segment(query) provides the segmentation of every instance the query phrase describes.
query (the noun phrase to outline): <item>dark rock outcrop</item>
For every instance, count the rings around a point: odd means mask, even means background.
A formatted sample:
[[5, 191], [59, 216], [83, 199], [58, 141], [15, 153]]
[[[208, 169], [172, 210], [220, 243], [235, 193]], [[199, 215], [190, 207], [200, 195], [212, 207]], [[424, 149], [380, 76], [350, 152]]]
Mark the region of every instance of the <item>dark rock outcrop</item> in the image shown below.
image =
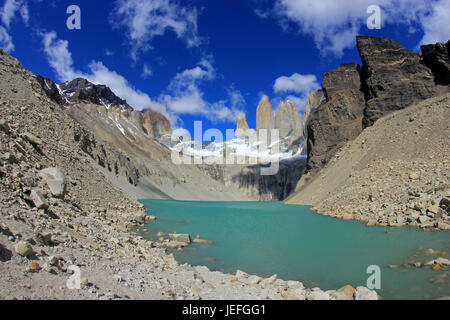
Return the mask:
[[334, 155], [336, 151], [348, 141], [357, 137], [363, 131], [363, 116], [365, 104], [364, 95], [360, 90], [361, 85], [360, 76], [360, 66], [357, 64], [344, 64], [335, 70], [324, 73], [324, 79], [322, 85], [327, 102], [323, 104], [309, 117], [307, 129], [308, 141], [308, 160], [307, 171], [313, 171], [318, 170]]
[[46, 94], [50, 100], [58, 104], [59, 105], [61, 105], [65, 103], [65, 99], [64, 98], [60, 93], [57, 86], [51, 79], [45, 78], [39, 75], [36, 78], [39, 83]]
[[69, 103], [75, 104], [78, 103], [91, 103], [99, 105], [103, 105], [107, 107], [114, 106], [118, 106], [124, 109], [132, 109], [125, 100], [118, 97], [112, 92], [110, 88], [104, 85], [96, 85], [83, 78], [78, 78], [69, 82], [65, 82], [60, 84], [61, 91]]
[[306, 127], [311, 115], [315, 113], [315, 112], [322, 104], [326, 102], [326, 99], [323, 90], [316, 90], [311, 93], [308, 98], [306, 102], [304, 114], [304, 123]]
[[363, 64], [362, 70], [363, 86], [367, 101], [366, 105], [364, 123], [365, 127], [373, 125], [373, 123], [382, 117], [394, 111], [403, 109], [415, 103], [434, 96], [436, 92], [433, 73], [427, 67], [420, 63], [420, 58], [418, 54], [403, 47], [397, 42], [393, 40], [382, 38], [359, 36], [357, 39], [357, 45]]
[[421, 46], [423, 62], [426, 66], [432, 70], [435, 77], [436, 84], [441, 85], [450, 85], [450, 41], [448, 41], [447, 44], [439, 43]]
[[363, 65], [345, 64], [335, 70], [324, 73], [324, 79], [322, 84], [326, 102], [315, 108], [314, 113], [308, 112], [306, 121], [306, 129], [308, 144], [308, 159], [307, 172], [318, 172], [328, 161], [345, 143], [358, 137], [364, 128], [371, 126], [380, 118], [394, 111], [403, 109], [411, 105], [439, 94], [440, 90], [436, 84], [448, 84], [450, 66], [448, 54], [449, 43], [432, 45], [422, 47], [423, 53], [423, 58], [418, 54], [403, 47], [394, 40], [373, 37], [359, 36], [356, 41]]

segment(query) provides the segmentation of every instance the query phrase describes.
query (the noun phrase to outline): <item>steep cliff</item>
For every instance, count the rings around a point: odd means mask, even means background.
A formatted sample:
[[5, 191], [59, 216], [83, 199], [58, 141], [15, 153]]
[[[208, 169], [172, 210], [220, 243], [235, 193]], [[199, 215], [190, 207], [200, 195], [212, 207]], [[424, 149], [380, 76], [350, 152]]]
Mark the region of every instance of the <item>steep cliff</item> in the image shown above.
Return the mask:
[[[308, 108], [306, 124], [308, 159], [306, 174], [299, 185], [301, 187], [318, 172], [345, 143], [354, 139], [361, 133], [363, 129], [374, 124], [380, 118], [394, 111], [403, 109], [413, 104], [436, 95], [447, 92], [438, 86], [446, 83], [448, 66], [448, 50], [446, 45], [440, 44], [421, 47], [424, 51], [422, 60], [420, 55], [403, 47], [395, 41], [383, 38], [359, 36], [356, 41], [363, 65], [354, 64], [345, 64], [332, 71], [325, 72], [322, 87], [326, 102], [321, 104], [312, 115]], [[319, 93], [312, 93], [310, 104], [317, 102]]]
[[420, 62], [420, 58], [418, 54], [403, 47], [395, 41], [390, 39], [361, 36], [357, 38], [357, 44], [363, 65], [362, 69], [363, 89], [365, 93], [366, 103], [364, 121], [365, 126], [371, 126], [377, 120], [393, 111], [403, 109], [408, 106], [433, 96], [436, 94], [433, 72]]
[[314, 114], [316, 110], [317, 110], [319, 106], [326, 102], [326, 98], [322, 89], [321, 90], [317, 90], [312, 92], [309, 96], [306, 102], [304, 114], [304, 123], [306, 129], [306, 127], [312, 114]]
[[435, 76], [435, 80], [436, 84], [446, 86], [450, 85], [450, 39], [446, 44], [442, 43], [439, 43], [427, 45], [421, 47], [422, 53], [423, 62], [427, 67], [431, 69]]
[[343, 146], [346, 142], [355, 139], [363, 130], [364, 94], [360, 90], [361, 83], [360, 76], [360, 66], [357, 64], [343, 64], [338, 69], [331, 71], [325, 72], [322, 85], [324, 94], [327, 102], [321, 105], [310, 117], [308, 121], [307, 131], [308, 139], [307, 147], [308, 151], [308, 160], [307, 171], [314, 172], [320, 169], [335, 153], [339, 148]]
[[287, 102], [281, 101], [279, 106], [276, 112], [275, 119], [275, 129], [278, 129], [280, 138], [282, 141], [280, 146], [282, 151], [286, 151], [292, 149], [292, 145], [302, 145], [304, 138], [304, 126], [299, 114], [296, 106], [293, 102], [288, 100]]

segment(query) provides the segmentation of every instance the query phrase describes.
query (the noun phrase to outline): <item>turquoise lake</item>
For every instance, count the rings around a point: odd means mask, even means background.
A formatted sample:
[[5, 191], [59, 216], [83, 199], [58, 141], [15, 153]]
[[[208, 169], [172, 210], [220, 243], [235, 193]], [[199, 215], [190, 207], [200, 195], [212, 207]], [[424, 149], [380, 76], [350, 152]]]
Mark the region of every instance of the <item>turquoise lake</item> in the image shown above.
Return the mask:
[[[188, 263], [192, 265], [207, 265], [210, 269], [232, 273], [239, 269], [251, 274], [267, 277], [276, 274], [283, 280], [300, 280], [308, 287], [319, 287], [324, 290], [337, 289], [348, 284], [354, 286], [365, 285], [369, 275], [365, 272], [370, 265], [378, 265], [381, 269], [381, 290], [376, 291], [385, 299], [434, 299], [450, 295], [450, 281], [447, 270], [435, 271], [428, 267], [420, 268], [401, 266], [409, 262], [427, 262], [438, 257], [449, 258], [450, 246], [450, 234], [443, 232], [429, 232], [408, 228], [388, 228], [380, 227], [370, 228], [359, 222], [345, 221], [317, 215], [307, 207], [285, 205], [277, 202], [201, 202], [150, 200], [141, 201], [158, 220], [147, 225], [140, 233], [150, 239], [155, 239], [158, 232], [171, 233], [189, 233], [193, 238], [198, 234], [203, 239], [213, 241], [212, 245], [192, 244], [181, 252], [175, 252], [176, 259], [181, 263]], [[432, 254], [427, 253], [429, 248], [440, 252]]]

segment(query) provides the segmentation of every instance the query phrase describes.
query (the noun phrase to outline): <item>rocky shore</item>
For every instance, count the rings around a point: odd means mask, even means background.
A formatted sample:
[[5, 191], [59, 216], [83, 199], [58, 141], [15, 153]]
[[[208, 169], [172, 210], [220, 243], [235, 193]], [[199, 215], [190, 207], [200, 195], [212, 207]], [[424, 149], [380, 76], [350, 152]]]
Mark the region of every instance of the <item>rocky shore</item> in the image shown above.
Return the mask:
[[450, 230], [450, 190], [449, 186], [450, 176], [448, 169], [450, 165], [449, 131], [450, 125], [450, 94], [433, 98], [390, 115], [377, 121], [373, 127], [367, 129], [355, 140], [346, 144], [319, 173], [316, 179], [299, 194], [300, 198], [292, 198], [287, 202], [296, 201], [310, 203], [318, 213], [329, 216], [343, 219], [364, 221], [370, 226], [408, 226], [430, 230]]

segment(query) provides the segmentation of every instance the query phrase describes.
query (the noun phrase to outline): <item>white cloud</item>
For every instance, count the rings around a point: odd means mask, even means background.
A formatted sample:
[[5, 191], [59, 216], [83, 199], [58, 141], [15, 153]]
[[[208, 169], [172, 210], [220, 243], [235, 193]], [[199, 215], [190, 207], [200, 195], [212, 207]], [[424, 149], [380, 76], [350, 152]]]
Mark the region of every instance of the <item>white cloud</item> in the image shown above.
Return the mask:
[[42, 33], [41, 35], [43, 39], [44, 51], [46, 54], [50, 65], [54, 70], [58, 76], [59, 80], [65, 81], [74, 79], [78, 76], [78, 72], [73, 69], [73, 62], [71, 54], [68, 49], [68, 41], [64, 40], [59, 40], [57, 36], [56, 32], [52, 31], [47, 33]]
[[311, 74], [307, 75], [303, 75], [295, 73], [289, 77], [284, 76], [277, 78], [273, 87], [275, 93], [285, 92], [289, 92], [300, 93], [304, 95], [308, 95], [311, 91], [319, 89], [320, 87], [316, 76]]
[[18, 12], [19, 11], [23, 21], [26, 24], [28, 24], [29, 16], [28, 8], [26, 2], [22, 0], [6, 0], [3, 6], [0, 10], [0, 15], [2, 22], [6, 27], [7, 28], [9, 28], [11, 23], [15, 17], [17, 11]]
[[2, 26], [0, 26], [0, 46], [6, 51], [10, 53], [14, 51], [15, 48], [10, 35], [8, 33], [6, 29]]
[[20, 9], [20, 14], [22, 19], [25, 24], [26, 25], [28, 26], [30, 15], [29, 17], [29, 13], [28, 6], [26, 5], [22, 5]]
[[125, 27], [127, 30], [127, 34], [131, 47], [131, 57], [136, 60], [141, 52], [145, 52], [152, 48], [152, 42], [155, 37], [162, 36], [169, 30], [174, 31], [178, 38], [184, 40], [188, 47], [195, 47], [199, 45], [201, 41], [198, 35], [198, 29], [197, 22], [198, 14], [196, 9], [184, 7], [171, 0], [117, 0], [115, 3], [115, 8], [111, 18], [111, 23], [117, 27]]
[[434, 9], [429, 15], [424, 15], [420, 17], [424, 31], [424, 36], [422, 40], [421, 39], [421, 44], [429, 44], [439, 42], [445, 42], [450, 39], [450, 24], [449, 20], [450, 14], [450, 0], [442, 0], [435, 4]]
[[295, 73], [289, 77], [284, 76], [277, 78], [273, 87], [275, 93], [279, 94], [283, 93], [290, 94], [285, 97], [285, 100], [290, 100], [295, 103], [299, 111], [303, 111], [305, 109], [306, 101], [311, 92], [320, 89], [321, 87], [316, 76], [311, 74], [307, 75], [303, 75]]
[[211, 57], [208, 57], [201, 60], [197, 66], [193, 68], [184, 70], [176, 75], [168, 86], [169, 94], [161, 95], [158, 101], [166, 106], [169, 110], [178, 114], [185, 114], [202, 116], [214, 122], [224, 122], [229, 121], [234, 122], [243, 113], [241, 109], [245, 104], [242, 94], [232, 86], [229, 91], [229, 95], [228, 99], [212, 103], [205, 100], [204, 95], [200, 88], [200, 84], [205, 81], [215, 79], [216, 72], [212, 64]]
[[382, 28], [387, 24], [394, 24], [407, 26], [412, 32], [416, 32], [418, 28], [424, 32], [423, 42], [447, 41], [450, 37], [448, 19], [450, 8], [450, 0], [320, 0], [276, 0], [274, 7], [268, 14], [262, 14], [258, 11], [260, 17], [272, 16], [280, 21], [280, 25], [285, 29], [293, 25], [297, 28], [299, 32], [312, 37], [317, 47], [323, 55], [330, 54], [340, 57], [346, 48], [354, 47], [356, 35], [362, 31], [366, 30], [366, 21], [369, 16], [366, 10], [371, 5], [379, 5], [382, 9]]
[[0, 26], [0, 46], [6, 51], [12, 53], [15, 48], [11, 35], [7, 32], [16, 15], [16, 12], [20, 12], [21, 17], [23, 22], [28, 26], [29, 18], [29, 14], [28, 7], [26, 2], [22, 0], [6, 0], [3, 5], [0, 9], [0, 19], [4, 26]]
[[[124, 99], [134, 108], [139, 109], [151, 108], [164, 114], [171, 122], [175, 128], [182, 123], [180, 115], [186, 114], [202, 116], [214, 122], [227, 121], [235, 121], [241, 112], [230, 97], [232, 107], [226, 107], [226, 101], [210, 103], [205, 100], [203, 94], [199, 88], [199, 84], [203, 81], [213, 79], [216, 75], [210, 59], [204, 59], [199, 62], [198, 66], [184, 71], [176, 75], [168, 87], [168, 93], [162, 94], [153, 101], [150, 96], [134, 87], [126, 78], [114, 71], [108, 69], [102, 62], [94, 61], [88, 65], [89, 73], [78, 71], [74, 68], [71, 54], [68, 48], [68, 41], [58, 39], [55, 31], [41, 34], [45, 52], [49, 63], [60, 81], [69, 81], [78, 77], [87, 78], [91, 83], [108, 85], [115, 94]], [[233, 89], [234, 98], [241, 93]]]
[[141, 77], [145, 80], [149, 78], [153, 75], [153, 72], [150, 66], [146, 63], [143, 65], [142, 74], [141, 72]]

